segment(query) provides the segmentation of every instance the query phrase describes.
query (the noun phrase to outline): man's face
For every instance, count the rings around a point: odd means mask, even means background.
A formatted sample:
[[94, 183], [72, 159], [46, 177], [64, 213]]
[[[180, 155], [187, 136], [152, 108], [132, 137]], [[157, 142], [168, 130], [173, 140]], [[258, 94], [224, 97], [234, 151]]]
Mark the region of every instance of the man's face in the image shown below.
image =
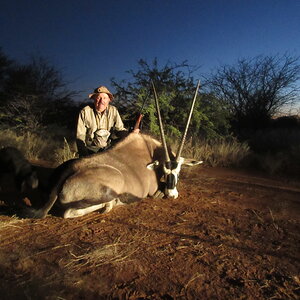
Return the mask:
[[93, 97], [95, 109], [99, 112], [104, 112], [107, 107], [110, 101], [109, 95], [105, 93], [101, 93], [99, 94], [95, 94]]

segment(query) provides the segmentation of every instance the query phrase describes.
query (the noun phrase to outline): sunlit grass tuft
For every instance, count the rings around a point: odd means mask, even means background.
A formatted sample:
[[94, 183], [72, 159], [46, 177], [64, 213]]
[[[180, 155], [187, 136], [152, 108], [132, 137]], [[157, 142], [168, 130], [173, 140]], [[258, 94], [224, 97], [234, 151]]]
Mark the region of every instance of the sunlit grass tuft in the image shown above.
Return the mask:
[[194, 143], [190, 142], [186, 144], [184, 149], [183, 154], [188, 157], [192, 157], [196, 159], [203, 160], [205, 164], [214, 167], [223, 167], [240, 166], [242, 161], [250, 154], [249, 146], [245, 143], [240, 143], [236, 140], [231, 138], [227, 140], [226, 139], [213, 142], [209, 142], [201, 141]]
[[93, 267], [97, 267], [106, 264], [117, 264], [121, 263], [125, 261], [131, 260], [132, 255], [138, 250], [138, 245], [137, 241], [133, 241], [124, 243], [120, 242], [120, 237], [111, 244], [104, 245], [89, 252], [81, 255], [76, 255], [70, 252], [72, 257], [65, 265], [65, 267], [75, 270], [81, 268], [82, 266]]
[[77, 153], [76, 150], [75, 142], [69, 144], [67, 140], [64, 136], [62, 142], [60, 137], [54, 139], [53, 136], [42, 133], [40, 135], [33, 133], [27, 132], [22, 134], [18, 134], [13, 130], [9, 129], [5, 129], [0, 131], [0, 148], [10, 146], [19, 149], [28, 160], [38, 160], [40, 159], [59, 164], [63, 162], [72, 158], [75, 158]]
[[0, 219], [0, 229], [3, 230], [5, 228], [10, 227], [16, 227], [21, 228], [21, 226], [17, 226], [21, 223], [24, 222], [24, 219], [19, 219], [19, 218], [15, 216], [12, 216], [8, 218], [4, 217]]
[[56, 162], [60, 164], [68, 160], [73, 159], [77, 157], [77, 153], [74, 145], [70, 145], [65, 137], [64, 136], [64, 140], [63, 147], [56, 150], [55, 153], [55, 158]]

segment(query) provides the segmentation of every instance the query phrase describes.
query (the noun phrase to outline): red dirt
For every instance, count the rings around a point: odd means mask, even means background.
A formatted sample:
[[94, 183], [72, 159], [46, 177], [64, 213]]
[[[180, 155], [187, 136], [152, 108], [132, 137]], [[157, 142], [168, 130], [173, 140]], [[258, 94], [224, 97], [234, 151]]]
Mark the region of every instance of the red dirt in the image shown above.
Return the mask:
[[[97, 212], [74, 219], [64, 219], [50, 215], [42, 220], [19, 219], [10, 216], [0, 215], [0, 287], [1, 299], [300, 299], [300, 257], [299, 253], [300, 229], [300, 186], [298, 182], [289, 183], [239, 171], [199, 167], [182, 170], [178, 199], [147, 199], [125, 206], [115, 208], [109, 213], [104, 215]], [[1, 191], [0, 200], [6, 195]]]

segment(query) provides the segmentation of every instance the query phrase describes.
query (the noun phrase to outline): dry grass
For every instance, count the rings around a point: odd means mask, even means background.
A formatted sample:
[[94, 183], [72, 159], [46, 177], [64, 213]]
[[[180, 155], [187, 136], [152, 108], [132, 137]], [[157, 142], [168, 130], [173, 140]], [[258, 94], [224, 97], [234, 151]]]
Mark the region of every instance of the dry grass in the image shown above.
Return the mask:
[[73, 159], [77, 157], [77, 152], [75, 149], [75, 145], [70, 145], [65, 137], [64, 136], [64, 140], [63, 147], [55, 151], [55, 161], [60, 164], [68, 160]]
[[249, 146], [245, 143], [240, 143], [234, 139], [228, 140], [221, 140], [213, 142], [198, 142], [194, 143], [194, 145], [190, 142], [185, 145], [184, 151], [184, 155], [198, 159], [203, 160], [205, 164], [214, 167], [218, 166], [221, 167], [240, 166], [242, 161], [250, 154]]
[[70, 159], [75, 158], [77, 153], [75, 143], [68, 143], [67, 139], [63, 136], [63, 142], [46, 135], [38, 135], [33, 133], [27, 132], [23, 134], [18, 134], [13, 130], [9, 129], [5, 129], [0, 131], [0, 147], [5, 147], [9, 146], [17, 148], [21, 151], [28, 160], [36, 160], [41, 159], [52, 162], [58, 164]]
[[19, 224], [24, 222], [25, 221], [20, 219], [16, 216], [11, 216], [9, 217], [4, 217], [0, 219], [0, 229], [1, 231], [8, 227], [12, 228], [10, 227], [23, 228], [20, 226], [18, 226]]
[[5, 147], [9, 146], [18, 148], [24, 155], [28, 160], [34, 159], [38, 159], [43, 158], [42, 155], [44, 153], [52, 153], [52, 148], [54, 143], [52, 142], [50, 138], [45, 137], [41, 137], [35, 134], [28, 132], [24, 134], [18, 134], [14, 131], [10, 129], [1, 130], [0, 139], [0, 146]]
[[[22, 135], [17, 135], [13, 130], [7, 129], [1, 132], [0, 137], [0, 146], [12, 146], [20, 149], [27, 159], [42, 159], [60, 164], [67, 160], [78, 157], [77, 156], [76, 146], [74, 141], [67, 141], [66, 137], [63, 137], [63, 142], [55, 140], [51, 137], [39, 136], [35, 134], [29, 133]], [[197, 142], [199, 143], [194, 144], [187, 142], [183, 150], [183, 155], [202, 160], [208, 165], [213, 166], [221, 166], [226, 167], [234, 165], [234, 166], [238, 166], [241, 160], [243, 160], [249, 153], [249, 147], [245, 144], [239, 144], [236, 140], [232, 139], [229, 141], [224, 140], [213, 143]], [[178, 145], [173, 143], [172, 148], [177, 149]]]
[[76, 255], [70, 251], [72, 258], [65, 265], [66, 268], [70, 268], [75, 270], [79, 269], [84, 266], [89, 267], [97, 267], [106, 264], [116, 264], [121, 263], [125, 261], [129, 261], [132, 255], [138, 251], [139, 244], [137, 240], [134, 239], [130, 242], [121, 242], [122, 237], [120, 237], [111, 244], [104, 245], [87, 253], [80, 255]]

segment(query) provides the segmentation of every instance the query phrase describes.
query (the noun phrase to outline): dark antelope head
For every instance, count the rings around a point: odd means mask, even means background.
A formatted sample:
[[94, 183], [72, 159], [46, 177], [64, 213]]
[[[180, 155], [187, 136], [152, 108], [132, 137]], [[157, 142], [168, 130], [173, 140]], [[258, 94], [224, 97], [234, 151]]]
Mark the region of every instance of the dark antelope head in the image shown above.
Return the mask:
[[[180, 171], [182, 165], [186, 165], [193, 166], [202, 163], [202, 161], [199, 161], [188, 159], [181, 157], [181, 154], [186, 137], [194, 106], [200, 85], [200, 80], [197, 85], [197, 86], [190, 110], [188, 118], [186, 123], [185, 130], [182, 136], [181, 142], [178, 149], [176, 154], [172, 160], [170, 157], [167, 147], [161, 117], [159, 105], [155, 87], [152, 81], [152, 83], [154, 94], [157, 112], [162, 143], [163, 147], [164, 147], [165, 157], [163, 168], [164, 179], [165, 183], [165, 190], [164, 192], [165, 196], [170, 197], [177, 198], [178, 196], [177, 185]], [[148, 168], [153, 168], [159, 165], [158, 161], [148, 165]]]

